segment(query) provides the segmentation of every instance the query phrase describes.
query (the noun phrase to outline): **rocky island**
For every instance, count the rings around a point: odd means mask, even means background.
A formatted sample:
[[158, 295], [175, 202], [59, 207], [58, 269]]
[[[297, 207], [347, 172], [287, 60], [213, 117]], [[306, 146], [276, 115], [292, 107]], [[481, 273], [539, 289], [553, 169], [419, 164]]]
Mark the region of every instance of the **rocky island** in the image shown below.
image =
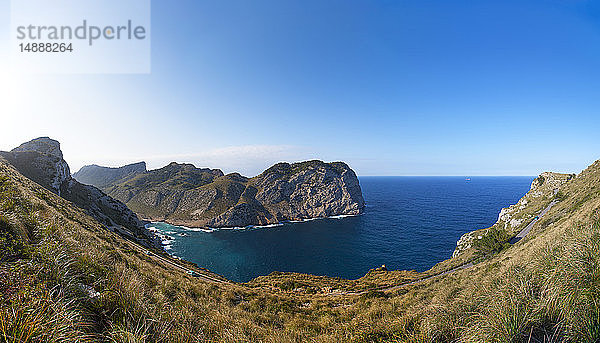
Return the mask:
[[248, 178], [237, 173], [225, 174], [219, 169], [197, 168], [190, 164], [171, 163], [163, 168], [147, 171], [144, 162], [117, 168], [109, 168], [92, 165], [84, 167], [73, 176], [76, 180], [98, 187], [108, 194], [124, 203], [141, 217], [148, 220], [193, 227], [240, 227], [252, 225], [264, 225], [287, 221], [342, 215], [360, 215], [364, 209], [364, 201], [358, 179], [354, 171], [344, 162], [327, 163], [315, 160], [297, 163], [278, 163], [256, 177]]

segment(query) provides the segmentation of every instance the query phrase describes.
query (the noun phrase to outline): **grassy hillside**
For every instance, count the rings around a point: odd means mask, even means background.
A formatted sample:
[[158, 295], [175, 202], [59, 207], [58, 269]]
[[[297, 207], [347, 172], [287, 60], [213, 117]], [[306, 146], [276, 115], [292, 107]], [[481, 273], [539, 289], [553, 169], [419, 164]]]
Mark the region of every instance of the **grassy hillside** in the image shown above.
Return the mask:
[[442, 263], [425, 273], [373, 270], [358, 281], [298, 274], [276, 273], [258, 278], [246, 284], [204, 281], [190, 276], [147, 254], [145, 250], [111, 232], [69, 203], [20, 175], [11, 167], [0, 162], [0, 330], [1, 342], [286, 342], [598, 342], [600, 338], [600, 161], [560, 188], [558, 202], [534, 227], [529, 236], [512, 246], [504, 246], [497, 252], [478, 259], [474, 267], [391, 290], [385, 288], [440, 272], [470, 259], [467, 254]]

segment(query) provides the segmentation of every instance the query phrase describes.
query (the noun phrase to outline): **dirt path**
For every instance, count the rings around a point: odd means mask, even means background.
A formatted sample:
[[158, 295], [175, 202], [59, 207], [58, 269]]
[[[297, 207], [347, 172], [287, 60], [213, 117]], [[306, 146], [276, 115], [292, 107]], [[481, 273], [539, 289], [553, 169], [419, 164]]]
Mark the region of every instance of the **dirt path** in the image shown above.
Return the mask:
[[190, 269], [176, 263], [154, 253], [146, 251], [146, 253], [150, 258], [158, 260], [170, 265], [196, 278], [207, 282], [224, 284], [225, 283], [229, 283], [231, 282], [224, 281], [205, 274], [201, 272]]
[[385, 292], [389, 291], [393, 291], [406, 286], [418, 284], [435, 278], [451, 274], [461, 270], [467, 269], [473, 267], [475, 263], [469, 262], [459, 266], [438, 274], [437, 274], [420, 279], [416, 280], [406, 283], [395, 286], [388, 287], [380, 290]]

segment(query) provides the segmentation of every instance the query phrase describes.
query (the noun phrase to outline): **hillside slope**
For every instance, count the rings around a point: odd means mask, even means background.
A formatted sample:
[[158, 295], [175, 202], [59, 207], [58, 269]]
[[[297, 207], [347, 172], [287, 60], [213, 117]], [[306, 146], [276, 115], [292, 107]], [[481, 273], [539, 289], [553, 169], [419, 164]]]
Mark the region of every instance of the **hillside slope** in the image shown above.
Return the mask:
[[[109, 231], [78, 207], [26, 178], [10, 165], [0, 160], [0, 326], [0, 342], [256, 342], [598, 342], [600, 338], [600, 187], [600, 160], [560, 187], [553, 200], [559, 201], [535, 225], [527, 237], [513, 245], [504, 244], [493, 254], [473, 245], [475, 266], [413, 285], [405, 282], [438, 273], [464, 261], [469, 254], [442, 262], [424, 274], [399, 271], [373, 270], [358, 281], [290, 273], [274, 273], [243, 284], [207, 282], [193, 277], [146, 253], [144, 248]], [[389, 291], [382, 291], [386, 286], [404, 285]], [[528, 204], [521, 210], [535, 212]]]
[[63, 156], [59, 142], [43, 136], [23, 144], [9, 152], [0, 152], [0, 159], [12, 165], [22, 174], [45, 188], [77, 205], [106, 226], [110, 228], [146, 241], [148, 237], [143, 222], [139, 220], [137, 216], [122, 203], [107, 195], [98, 189], [92, 186], [81, 184], [71, 177], [69, 167]]
[[218, 169], [199, 169], [190, 164], [172, 163], [160, 169], [142, 172], [124, 173], [122, 178], [115, 179], [115, 175], [122, 170], [94, 167], [85, 167], [74, 176], [82, 182], [86, 181], [99, 187], [109, 195], [121, 201], [143, 218], [154, 221], [164, 221], [172, 224], [196, 227], [229, 227], [270, 224], [288, 220], [296, 220], [339, 215], [354, 215], [362, 213], [364, 206], [364, 200], [356, 174], [344, 162], [326, 163], [319, 161], [308, 161], [294, 164], [282, 163], [273, 166], [255, 178], [246, 178], [236, 173], [225, 175]]

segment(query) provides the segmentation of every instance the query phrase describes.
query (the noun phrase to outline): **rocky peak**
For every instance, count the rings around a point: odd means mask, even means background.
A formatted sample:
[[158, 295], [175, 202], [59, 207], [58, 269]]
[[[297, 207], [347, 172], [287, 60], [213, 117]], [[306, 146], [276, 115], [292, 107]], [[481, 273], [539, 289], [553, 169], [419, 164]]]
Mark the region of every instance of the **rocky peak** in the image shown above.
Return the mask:
[[70, 171], [68, 164], [64, 161], [62, 152], [58, 141], [45, 137], [41, 137], [22, 144], [8, 153], [3, 153], [4, 157], [6, 158], [26, 176], [59, 195], [61, 194], [61, 185], [71, 178]]
[[50, 155], [63, 160], [63, 155], [60, 146], [59, 142], [48, 137], [41, 137], [32, 140], [28, 142], [22, 144], [18, 147], [10, 151], [13, 152], [37, 152], [43, 154]]
[[252, 180], [254, 185], [261, 191], [256, 195], [256, 200], [266, 208], [272, 208], [273, 218], [281, 220], [293, 220], [340, 215], [354, 215], [362, 213], [365, 205], [358, 179], [355, 173], [347, 164], [340, 162], [328, 163], [317, 160], [297, 163], [279, 163], [268, 169], [263, 173]]
[[220, 177], [225, 175], [220, 169], [198, 168], [194, 165], [190, 163], [182, 163], [172, 162], [164, 167], [150, 171], [156, 173], [163, 173], [165, 176], [167, 178], [174, 175], [183, 173], [192, 174], [200, 174], [204, 173], [209, 174], [213, 176]]
[[133, 212], [129, 210], [126, 206], [103, 193], [97, 187], [82, 184], [71, 177], [69, 166], [63, 158], [59, 142], [47, 137], [41, 137], [23, 144], [9, 152], [0, 152], [0, 156], [4, 158], [23, 175], [51, 191], [82, 208], [90, 215], [111, 228], [124, 227], [134, 233], [141, 234], [142, 223]]
[[124, 170], [126, 170], [132, 172], [145, 172], [147, 169], [146, 163], [142, 161], [142, 162], [135, 163], [127, 165], [123, 167], [120, 167]]
[[556, 189], [576, 176], [573, 174], [563, 174], [551, 172], [543, 172], [535, 179], [533, 181], [531, 185], [531, 190], [546, 189]]
[[249, 179], [245, 177], [238, 173], [232, 173], [225, 175], [226, 178], [233, 181], [238, 182], [247, 182], [248, 180]]

